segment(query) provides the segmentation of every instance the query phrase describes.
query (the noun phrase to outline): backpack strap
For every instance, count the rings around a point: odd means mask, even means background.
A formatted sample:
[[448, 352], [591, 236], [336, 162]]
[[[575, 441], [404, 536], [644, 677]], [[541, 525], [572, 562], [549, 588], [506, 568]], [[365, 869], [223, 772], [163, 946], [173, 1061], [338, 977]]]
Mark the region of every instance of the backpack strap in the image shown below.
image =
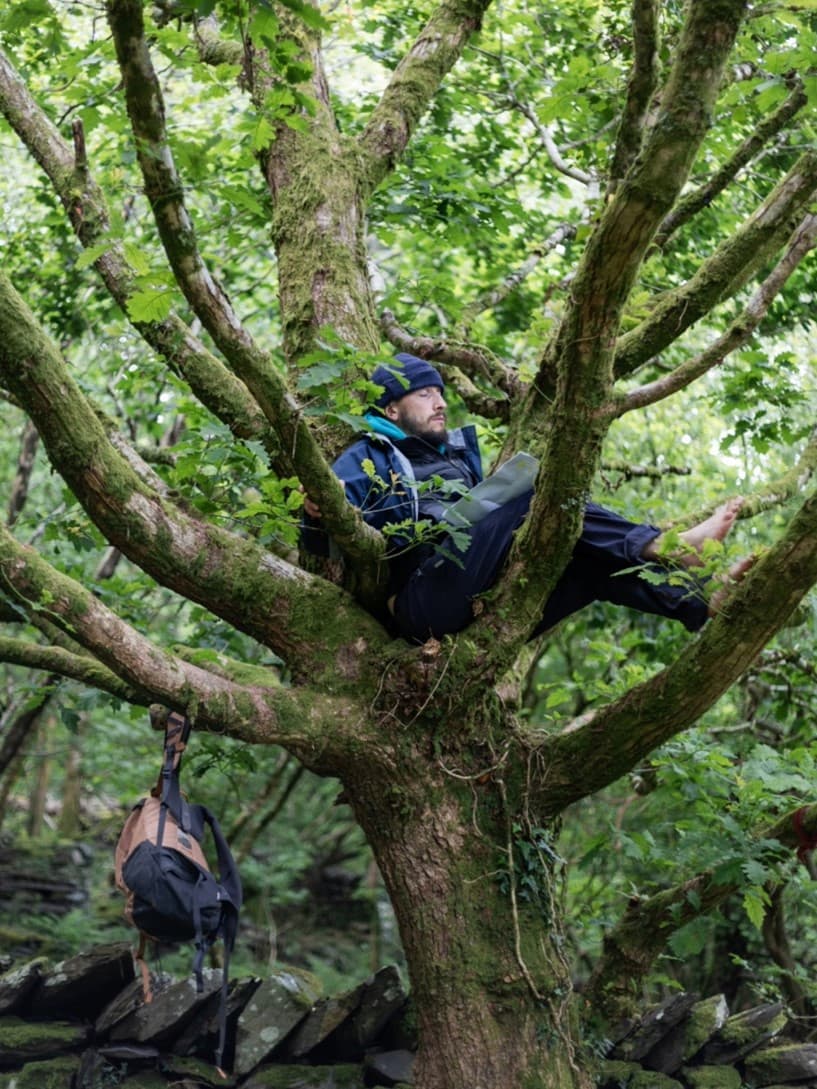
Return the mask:
[[181, 760], [192, 726], [188, 718], [175, 712], [169, 712], [165, 728], [164, 760], [157, 791], [161, 799], [161, 804], [156, 843], [158, 847], [162, 845], [167, 812], [169, 811], [182, 831], [189, 833], [191, 826], [190, 807], [181, 794], [179, 776]]
[[222, 907], [221, 935], [224, 943], [224, 958], [219, 1009], [219, 1034], [215, 1057], [215, 1066], [220, 1071], [226, 1039], [227, 1005], [230, 956], [234, 947], [238, 928], [239, 911], [243, 900], [243, 891], [238, 869], [217, 819], [205, 805], [194, 806], [197, 817], [209, 825], [215, 843], [220, 887], [219, 896]]

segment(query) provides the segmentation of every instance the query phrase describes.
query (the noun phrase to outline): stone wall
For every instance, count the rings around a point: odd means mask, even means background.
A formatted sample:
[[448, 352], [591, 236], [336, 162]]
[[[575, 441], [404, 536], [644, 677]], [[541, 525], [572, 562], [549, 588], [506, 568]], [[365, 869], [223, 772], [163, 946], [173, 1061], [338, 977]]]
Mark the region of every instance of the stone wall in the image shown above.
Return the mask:
[[[118, 943], [99, 947], [54, 966], [39, 958], [16, 966], [0, 978], [0, 1089], [166, 1089], [202, 1089], [213, 1086], [239, 1086], [243, 1089], [361, 1089], [368, 1086], [411, 1086], [414, 1040], [409, 1002], [396, 969], [388, 966], [346, 994], [323, 998], [313, 977], [297, 970], [280, 968], [266, 977], [231, 980], [227, 1003], [228, 1043], [223, 1060], [229, 1076], [223, 1079], [212, 1064], [218, 1036], [221, 971], [206, 970], [203, 991], [197, 994], [194, 980], [152, 976], [153, 998], [145, 1004], [141, 978], [136, 978], [130, 945]], [[604, 1089], [817, 1089], [817, 1044], [801, 1043], [787, 1037], [788, 1019], [781, 1003], [767, 1004], [731, 1015], [722, 995], [701, 1000], [682, 993], [668, 999], [637, 1020], [621, 1026], [607, 1046], [597, 1085]]]

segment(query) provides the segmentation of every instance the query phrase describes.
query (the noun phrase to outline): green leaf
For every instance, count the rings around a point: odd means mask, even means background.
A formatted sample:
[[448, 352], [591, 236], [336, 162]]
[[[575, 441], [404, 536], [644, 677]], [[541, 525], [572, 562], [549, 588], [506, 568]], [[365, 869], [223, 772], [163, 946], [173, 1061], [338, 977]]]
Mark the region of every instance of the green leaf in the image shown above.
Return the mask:
[[127, 305], [129, 317], [135, 322], [152, 322], [164, 320], [171, 312], [173, 301], [173, 293], [163, 287], [155, 290], [145, 290], [137, 291], [129, 297]]

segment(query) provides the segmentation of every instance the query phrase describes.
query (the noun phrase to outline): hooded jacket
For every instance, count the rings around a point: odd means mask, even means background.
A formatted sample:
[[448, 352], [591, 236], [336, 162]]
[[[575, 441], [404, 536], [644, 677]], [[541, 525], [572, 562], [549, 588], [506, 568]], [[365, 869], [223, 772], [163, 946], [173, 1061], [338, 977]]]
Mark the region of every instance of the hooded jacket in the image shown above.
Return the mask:
[[[381, 531], [390, 526], [401, 527], [390, 534], [388, 550], [390, 557], [400, 559], [393, 567], [393, 581], [403, 582], [402, 576], [422, 562], [426, 548], [416, 548], [415, 531], [416, 523], [425, 517], [438, 522], [445, 499], [429, 494], [420, 482], [436, 475], [452, 481], [452, 466], [460, 463], [472, 479], [468, 480], [457, 472], [456, 479], [463, 479], [466, 490], [482, 479], [482, 466], [476, 431], [473, 425], [449, 431], [447, 442], [436, 448], [419, 440], [412, 440], [398, 427], [382, 416], [369, 412], [365, 418], [371, 429], [343, 452], [332, 465], [333, 471], [345, 485], [345, 494], [350, 503], [361, 511], [366, 522]], [[331, 540], [319, 521], [305, 516], [302, 523], [301, 540], [306, 551], [318, 555], [330, 556]], [[422, 465], [413, 463], [409, 455], [414, 442], [423, 446]]]

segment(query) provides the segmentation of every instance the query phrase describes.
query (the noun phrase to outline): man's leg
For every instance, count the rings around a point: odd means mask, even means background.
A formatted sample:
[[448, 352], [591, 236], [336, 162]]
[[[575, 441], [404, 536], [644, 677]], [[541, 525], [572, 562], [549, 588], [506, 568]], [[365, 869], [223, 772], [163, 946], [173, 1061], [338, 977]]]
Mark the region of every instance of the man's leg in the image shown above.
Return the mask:
[[393, 612], [401, 633], [406, 639], [419, 642], [460, 631], [474, 619], [472, 600], [490, 588], [495, 582], [508, 553], [513, 535], [526, 516], [532, 495], [530, 491], [494, 511], [468, 531], [470, 545], [464, 550], [457, 549], [449, 536], [443, 539], [439, 549], [416, 569], [395, 599]]
[[[419, 642], [460, 631], [473, 621], [473, 599], [493, 586], [509, 550], [513, 534], [527, 514], [533, 492], [528, 492], [488, 515], [469, 531], [470, 546], [463, 551], [457, 550], [448, 537], [441, 543], [446, 552], [437, 552], [420, 565], [397, 596], [394, 605], [394, 615], [403, 637]], [[636, 524], [596, 504], [590, 503], [586, 506], [583, 530], [571, 560], [548, 601], [542, 623], [537, 629], [537, 634], [607, 593], [610, 572], [642, 564], [641, 551], [662, 532], [658, 527]], [[655, 595], [641, 595], [641, 580], [637, 580], [632, 596], [637, 609], [642, 598], [649, 604]], [[644, 611], [663, 611], [652, 607]]]

